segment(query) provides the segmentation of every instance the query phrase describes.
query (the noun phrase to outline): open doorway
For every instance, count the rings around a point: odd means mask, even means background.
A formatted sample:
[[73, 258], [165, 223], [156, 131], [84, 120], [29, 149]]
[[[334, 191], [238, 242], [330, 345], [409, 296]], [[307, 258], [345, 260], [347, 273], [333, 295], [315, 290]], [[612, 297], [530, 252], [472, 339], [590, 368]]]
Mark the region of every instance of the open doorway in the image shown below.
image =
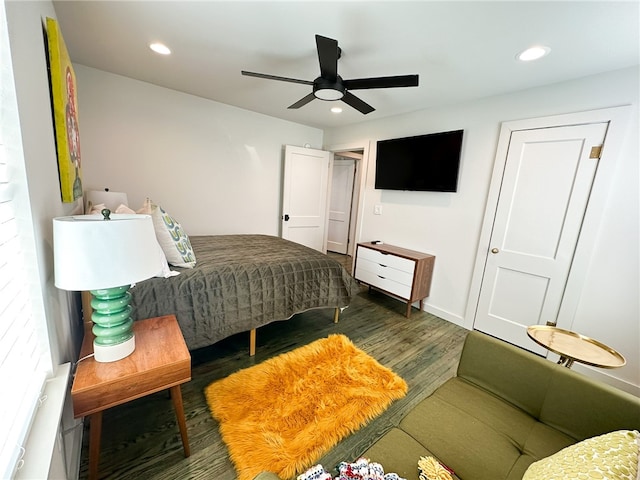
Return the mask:
[[364, 181], [366, 150], [363, 146], [343, 149], [330, 149], [334, 154], [329, 191], [329, 206], [326, 251], [352, 258], [357, 238], [357, 231], [361, 193], [361, 187]]
[[351, 220], [353, 208], [355, 176], [362, 157], [362, 152], [341, 152], [334, 154], [331, 185], [329, 196], [329, 218], [327, 236], [327, 251], [347, 255], [349, 251], [349, 241], [352, 237]]

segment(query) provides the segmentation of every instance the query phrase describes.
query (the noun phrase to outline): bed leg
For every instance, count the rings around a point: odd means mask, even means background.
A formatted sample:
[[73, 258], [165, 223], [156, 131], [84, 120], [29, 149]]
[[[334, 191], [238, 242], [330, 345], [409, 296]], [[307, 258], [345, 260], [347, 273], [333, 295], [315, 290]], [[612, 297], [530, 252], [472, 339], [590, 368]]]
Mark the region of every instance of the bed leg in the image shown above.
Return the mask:
[[251, 330], [250, 331], [250, 356], [255, 356], [256, 350], [256, 330], [255, 328]]
[[334, 323], [336, 323], [336, 325], [339, 321], [340, 308], [335, 308], [334, 315]]

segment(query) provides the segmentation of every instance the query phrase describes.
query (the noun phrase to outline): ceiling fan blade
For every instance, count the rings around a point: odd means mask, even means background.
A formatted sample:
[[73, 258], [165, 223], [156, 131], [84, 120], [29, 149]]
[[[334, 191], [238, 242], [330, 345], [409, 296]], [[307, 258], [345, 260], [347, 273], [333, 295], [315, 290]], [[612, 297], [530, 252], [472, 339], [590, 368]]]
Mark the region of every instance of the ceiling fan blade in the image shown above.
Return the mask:
[[342, 98], [342, 101], [346, 103], [351, 106], [365, 115], [375, 110], [374, 108], [354, 95], [347, 91]]
[[313, 93], [311, 93], [301, 99], [290, 106], [287, 108], [292, 109], [297, 109], [305, 105], [314, 99], [315, 97]]
[[348, 90], [369, 89], [385, 88], [406, 87], [411, 87], [418, 86], [419, 78], [418, 74], [412, 75], [380, 77], [364, 78], [360, 79], [344, 80], [343, 84]]
[[316, 35], [316, 40], [318, 56], [321, 74], [321, 77], [326, 79], [335, 81], [337, 78], [337, 64], [339, 56], [339, 49], [337, 40], [332, 39], [318, 35]]
[[285, 77], [271, 75], [246, 71], [241, 71], [242, 75], [249, 76], [266, 79], [282, 81], [307, 85], [313, 85], [313, 81], [302, 80], [289, 78]]

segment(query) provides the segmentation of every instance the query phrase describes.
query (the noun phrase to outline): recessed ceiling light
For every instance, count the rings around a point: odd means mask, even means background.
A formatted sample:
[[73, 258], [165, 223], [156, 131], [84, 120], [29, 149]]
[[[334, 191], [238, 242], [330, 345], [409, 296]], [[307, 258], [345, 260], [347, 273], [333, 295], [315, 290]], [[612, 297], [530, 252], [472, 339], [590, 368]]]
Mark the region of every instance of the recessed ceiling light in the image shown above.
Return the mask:
[[536, 60], [545, 56], [550, 53], [550, 48], [545, 46], [534, 46], [529, 48], [518, 54], [516, 58], [521, 61], [531, 61]]
[[165, 45], [161, 43], [150, 43], [149, 48], [155, 52], [163, 55], [167, 55], [171, 54], [171, 50]]
[[341, 113], [343, 111], [342, 108], [338, 107], [332, 107], [331, 110], [331, 112], [336, 113]]

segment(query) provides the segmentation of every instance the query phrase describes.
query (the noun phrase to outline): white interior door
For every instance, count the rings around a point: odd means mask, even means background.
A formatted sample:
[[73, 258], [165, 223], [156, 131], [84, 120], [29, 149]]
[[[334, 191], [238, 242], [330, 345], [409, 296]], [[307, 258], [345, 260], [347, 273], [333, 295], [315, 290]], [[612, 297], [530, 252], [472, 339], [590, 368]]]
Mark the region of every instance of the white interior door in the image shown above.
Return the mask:
[[333, 154], [325, 151], [286, 145], [285, 150], [283, 192], [282, 238], [290, 240], [324, 252], [326, 241], [327, 209], [328, 197], [328, 180], [330, 161]]
[[355, 159], [336, 158], [333, 163], [331, 188], [329, 208], [329, 220], [327, 238], [327, 250], [343, 254], [347, 254], [350, 226], [351, 208], [352, 204], [355, 170]]
[[514, 131], [511, 135], [499, 198], [481, 287], [474, 328], [545, 356], [546, 350], [536, 346], [526, 335], [526, 326], [538, 324], [555, 324], [561, 304], [574, 253], [598, 163], [598, 158], [592, 158], [592, 148], [603, 145], [608, 123]]

